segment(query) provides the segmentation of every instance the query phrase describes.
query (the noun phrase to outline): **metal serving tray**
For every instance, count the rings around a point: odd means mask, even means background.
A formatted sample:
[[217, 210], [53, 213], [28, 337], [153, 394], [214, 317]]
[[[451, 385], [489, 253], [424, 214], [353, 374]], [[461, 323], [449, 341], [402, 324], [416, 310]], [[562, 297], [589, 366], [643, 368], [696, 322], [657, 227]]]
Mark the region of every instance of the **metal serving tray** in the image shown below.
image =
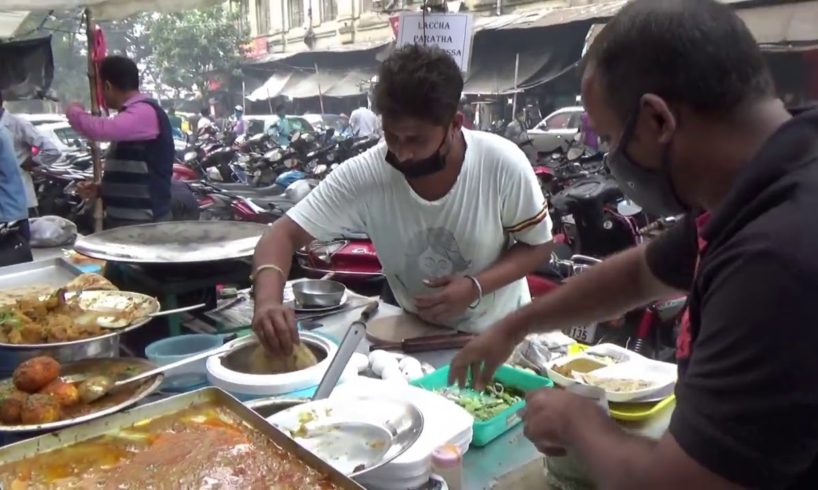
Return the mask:
[[16, 443], [0, 448], [0, 465], [14, 462], [53, 450], [65, 447], [124, 428], [130, 427], [139, 422], [172, 414], [198, 404], [210, 402], [218, 404], [225, 408], [280, 447], [297, 457], [311, 467], [328, 476], [332, 482], [342, 489], [364, 489], [362, 487], [299, 445], [252, 410], [230, 395], [218, 388], [208, 387], [141, 406], [53, 433]]
[[7, 289], [38, 285], [61, 287], [83, 273], [83, 272], [64, 259], [58, 257], [4, 267], [0, 267], [0, 289]]
[[124, 263], [170, 264], [208, 262], [242, 258], [252, 256], [256, 245], [269, 226], [264, 224], [235, 221], [170, 221], [123, 227], [113, 229], [78, 238], [74, 247], [77, 252], [93, 258]]

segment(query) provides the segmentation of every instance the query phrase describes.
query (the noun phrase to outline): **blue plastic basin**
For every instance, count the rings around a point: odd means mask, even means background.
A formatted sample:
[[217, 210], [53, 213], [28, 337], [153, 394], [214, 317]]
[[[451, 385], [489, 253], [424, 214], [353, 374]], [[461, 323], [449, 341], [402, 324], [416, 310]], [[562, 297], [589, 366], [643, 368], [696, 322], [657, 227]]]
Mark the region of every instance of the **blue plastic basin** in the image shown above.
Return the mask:
[[[146, 347], [145, 354], [148, 359], [158, 365], [166, 365], [203, 351], [223, 345], [223, 339], [220, 335], [202, 334], [188, 334], [163, 339], [152, 343]], [[165, 375], [166, 377], [161, 389], [184, 390], [193, 388], [207, 383], [206, 363], [207, 358], [170, 370]]]

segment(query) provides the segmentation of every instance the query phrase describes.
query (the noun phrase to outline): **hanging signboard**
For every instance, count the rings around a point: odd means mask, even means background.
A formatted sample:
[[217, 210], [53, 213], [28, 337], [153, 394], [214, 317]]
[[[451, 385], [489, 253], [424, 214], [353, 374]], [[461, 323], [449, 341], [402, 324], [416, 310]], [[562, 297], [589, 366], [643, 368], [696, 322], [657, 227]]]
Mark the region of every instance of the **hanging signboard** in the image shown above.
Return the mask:
[[464, 73], [468, 72], [473, 33], [473, 19], [471, 14], [407, 12], [400, 15], [397, 41], [398, 47], [410, 44], [419, 44], [439, 47], [451, 55]]

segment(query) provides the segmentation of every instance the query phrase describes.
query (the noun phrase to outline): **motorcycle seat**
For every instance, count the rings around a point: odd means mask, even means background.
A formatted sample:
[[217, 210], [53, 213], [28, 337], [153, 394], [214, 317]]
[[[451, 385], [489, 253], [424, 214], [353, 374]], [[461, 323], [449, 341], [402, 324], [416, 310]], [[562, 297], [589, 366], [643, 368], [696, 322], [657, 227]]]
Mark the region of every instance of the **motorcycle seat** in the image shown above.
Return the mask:
[[265, 187], [254, 187], [239, 183], [221, 183], [212, 186], [218, 189], [228, 192], [239, 194], [243, 196], [248, 196], [271, 197], [284, 195], [283, 194], [286, 188], [277, 184], [273, 184]]
[[248, 198], [255, 204], [260, 207], [265, 207], [271, 209], [275, 209], [283, 211], [287, 211], [296, 204], [291, 199], [285, 196], [257, 197], [251, 196]]

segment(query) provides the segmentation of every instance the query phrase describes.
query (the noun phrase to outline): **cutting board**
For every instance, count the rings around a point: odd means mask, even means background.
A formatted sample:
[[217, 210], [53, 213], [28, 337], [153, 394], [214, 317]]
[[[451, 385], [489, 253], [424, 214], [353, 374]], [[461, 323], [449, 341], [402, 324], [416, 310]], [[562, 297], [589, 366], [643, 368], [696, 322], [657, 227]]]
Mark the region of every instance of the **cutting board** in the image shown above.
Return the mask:
[[407, 339], [437, 335], [444, 335], [448, 334], [453, 335], [458, 332], [452, 329], [436, 326], [426, 322], [418, 317], [407, 313], [399, 313], [401, 314], [379, 317], [371, 320], [367, 323], [366, 334], [367, 339], [372, 343], [393, 342], [400, 342]]

